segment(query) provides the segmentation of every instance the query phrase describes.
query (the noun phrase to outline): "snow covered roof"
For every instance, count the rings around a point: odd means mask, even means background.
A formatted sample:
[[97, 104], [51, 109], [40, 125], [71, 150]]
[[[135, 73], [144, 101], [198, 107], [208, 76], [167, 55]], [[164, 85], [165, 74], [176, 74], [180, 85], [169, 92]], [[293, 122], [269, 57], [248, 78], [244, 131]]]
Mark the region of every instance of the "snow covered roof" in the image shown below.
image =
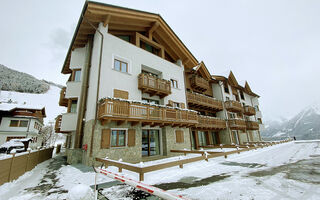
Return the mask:
[[22, 142], [14, 140], [11, 140], [1, 145], [0, 148], [4, 148], [15, 147], [13, 146], [17, 147], [15, 146], [24, 147], [24, 144]]
[[43, 107], [32, 105], [22, 104], [6, 103], [0, 103], [0, 110], [3, 111], [11, 111], [15, 109], [24, 109], [37, 110], [41, 110], [45, 108]]

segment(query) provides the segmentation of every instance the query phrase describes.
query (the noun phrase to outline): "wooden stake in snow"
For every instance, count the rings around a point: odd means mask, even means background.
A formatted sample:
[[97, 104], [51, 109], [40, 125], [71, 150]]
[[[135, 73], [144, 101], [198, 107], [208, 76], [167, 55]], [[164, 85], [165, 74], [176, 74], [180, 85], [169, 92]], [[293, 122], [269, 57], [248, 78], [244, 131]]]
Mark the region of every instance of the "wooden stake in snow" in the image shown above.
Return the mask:
[[109, 177], [110, 178], [120, 181], [126, 184], [134, 187], [140, 190], [144, 191], [148, 193], [167, 200], [187, 200], [187, 199], [180, 195], [176, 195], [168, 192], [159, 188], [153, 187], [155, 186], [148, 185], [139, 181], [134, 180], [129, 178], [124, 177], [112, 172], [108, 171], [104, 169], [99, 168], [95, 168], [95, 170], [99, 173], [103, 174]]

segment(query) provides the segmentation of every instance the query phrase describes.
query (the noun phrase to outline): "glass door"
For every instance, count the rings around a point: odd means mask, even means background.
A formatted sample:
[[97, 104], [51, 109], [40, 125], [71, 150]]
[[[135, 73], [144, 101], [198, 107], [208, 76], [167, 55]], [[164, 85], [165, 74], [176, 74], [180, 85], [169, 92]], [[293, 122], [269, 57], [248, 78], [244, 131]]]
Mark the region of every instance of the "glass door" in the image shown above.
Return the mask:
[[159, 130], [142, 130], [142, 156], [149, 156], [160, 155], [160, 143]]

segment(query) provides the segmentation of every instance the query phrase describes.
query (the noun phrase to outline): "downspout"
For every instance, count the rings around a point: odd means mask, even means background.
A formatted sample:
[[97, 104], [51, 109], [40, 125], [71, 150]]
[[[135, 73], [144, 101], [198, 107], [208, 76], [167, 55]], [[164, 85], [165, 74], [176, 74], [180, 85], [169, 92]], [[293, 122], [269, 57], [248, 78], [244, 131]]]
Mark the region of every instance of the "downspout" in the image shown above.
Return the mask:
[[98, 32], [101, 36], [100, 52], [99, 59], [98, 75], [97, 82], [97, 90], [95, 104], [96, 104], [95, 109], [95, 114], [94, 122], [92, 128], [91, 135], [90, 152], [90, 157], [92, 157], [93, 146], [94, 132], [97, 121], [97, 117], [98, 101], [99, 93], [100, 83], [101, 65], [103, 49], [103, 45], [104, 37], [100, 30], [93, 25], [90, 21], [85, 18], [83, 14], [82, 15], [83, 19]]
[[225, 108], [225, 104], [224, 97], [222, 90], [223, 90], [222, 83], [223, 85], [222, 81], [219, 81], [220, 90], [222, 97], [223, 104], [222, 102], [222, 104], [225, 116], [226, 122], [226, 126], [227, 130], [229, 130], [230, 145], [232, 142], [233, 142], [231, 133], [228, 122], [228, 117], [227, 112]]

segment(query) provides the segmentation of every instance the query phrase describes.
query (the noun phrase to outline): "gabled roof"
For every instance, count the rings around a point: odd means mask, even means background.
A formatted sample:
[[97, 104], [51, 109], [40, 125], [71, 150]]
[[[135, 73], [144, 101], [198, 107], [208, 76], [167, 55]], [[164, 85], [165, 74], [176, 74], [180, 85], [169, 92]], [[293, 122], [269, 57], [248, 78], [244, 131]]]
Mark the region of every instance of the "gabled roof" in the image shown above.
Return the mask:
[[76, 48], [84, 47], [88, 41], [88, 36], [95, 34], [95, 26], [96, 28], [101, 21], [104, 25], [108, 24], [108, 29], [113, 32], [122, 31], [151, 33], [153, 39], [163, 46], [169, 55], [174, 59], [181, 59], [185, 67], [190, 69], [198, 64], [197, 60], [159, 14], [141, 11], [107, 4], [90, 1], [86, 1], [81, 14], [71, 43], [62, 69], [62, 73], [70, 73], [71, 71], [69, 68], [71, 51]]
[[205, 65], [203, 61], [201, 61], [197, 66], [193, 68], [194, 71], [200, 73], [204, 79], [205, 78], [207, 80], [211, 80], [211, 76], [210, 73]]
[[22, 110], [37, 111], [41, 111], [41, 112], [44, 118], [45, 116], [46, 118], [45, 108], [43, 107], [36, 106], [32, 105], [28, 105], [24, 104], [23, 105], [8, 103], [0, 103], [0, 111], [9, 112], [13, 112], [18, 110]]
[[228, 80], [231, 85], [235, 87], [238, 87], [239, 85], [232, 71], [230, 71], [230, 73], [228, 77]]

